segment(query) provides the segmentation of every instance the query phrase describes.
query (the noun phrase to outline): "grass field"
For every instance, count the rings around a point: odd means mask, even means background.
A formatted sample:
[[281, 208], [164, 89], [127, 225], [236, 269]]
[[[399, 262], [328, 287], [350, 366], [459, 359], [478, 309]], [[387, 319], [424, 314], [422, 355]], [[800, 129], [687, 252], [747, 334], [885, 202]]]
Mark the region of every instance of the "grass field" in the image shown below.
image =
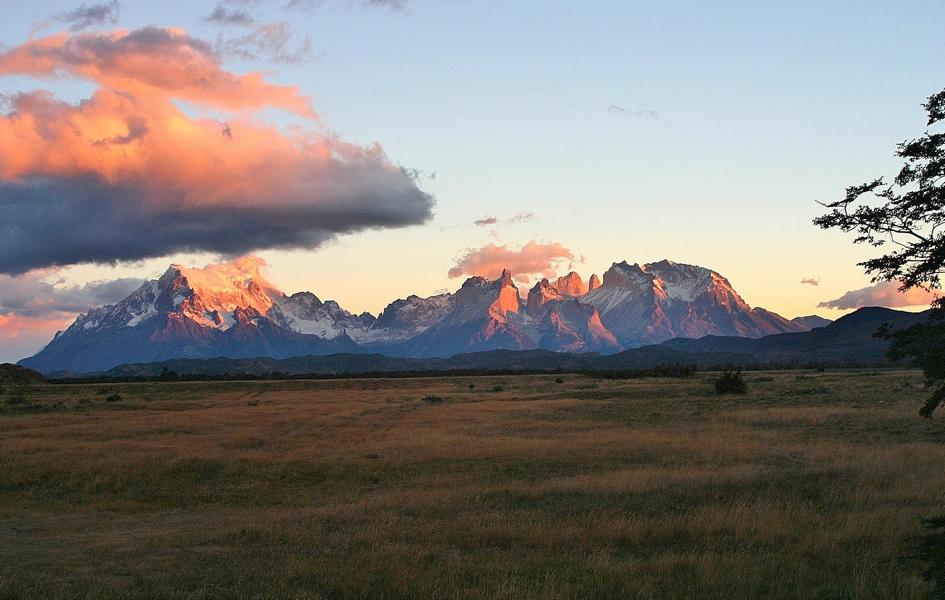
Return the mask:
[[710, 373], [687, 379], [599, 380], [573, 375], [468, 378], [42, 386], [0, 393], [0, 598], [754, 598], [925, 598], [936, 592], [922, 575], [930, 563], [916, 556], [924, 519], [945, 515], [945, 419], [923, 420], [916, 415], [924, 393], [918, 372], [844, 373], [747, 373], [748, 395], [715, 396]]

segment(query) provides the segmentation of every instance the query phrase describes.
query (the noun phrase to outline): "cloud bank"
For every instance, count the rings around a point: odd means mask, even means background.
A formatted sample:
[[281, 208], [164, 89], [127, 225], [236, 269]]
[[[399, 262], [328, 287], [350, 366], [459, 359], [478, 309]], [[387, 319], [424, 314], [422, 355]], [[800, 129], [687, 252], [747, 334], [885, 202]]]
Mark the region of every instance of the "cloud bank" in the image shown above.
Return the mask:
[[448, 272], [449, 278], [456, 278], [465, 275], [480, 276], [488, 278], [497, 278], [505, 267], [509, 269], [517, 281], [525, 283], [535, 276], [554, 277], [561, 266], [569, 264], [575, 260], [573, 252], [559, 243], [539, 243], [531, 240], [519, 249], [511, 248], [505, 245], [489, 244], [480, 248], [468, 250], [456, 260], [454, 265]]
[[904, 292], [899, 292], [899, 282], [881, 282], [871, 286], [847, 292], [838, 298], [820, 303], [817, 307], [833, 309], [855, 309], [870, 306], [880, 306], [894, 308], [925, 306], [933, 303], [936, 299], [936, 294], [927, 290], [919, 288], [912, 288]]
[[16, 277], [0, 275], [0, 362], [11, 362], [36, 352], [52, 337], [53, 333], [66, 327], [73, 321], [77, 313], [86, 311], [90, 308], [113, 303], [127, 296], [142, 284], [143, 280], [132, 278], [123, 278], [107, 281], [95, 281], [80, 285], [64, 285], [53, 270], [40, 270]]
[[[317, 122], [317, 113], [296, 87], [269, 84], [260, 73], [237, 75], [222, 68], [210, 45], [179, 30], [149, 28], [128, 32], [61, 34], [33, 40], [0, 54], [0, 75], [28, 75], [51, 78], [72, 77], [99, 84], [92, 96], [76, 105], [63, 102], [43, 90], [7, 97], [8, 112], [0, 120], [0, 272], [13, 274], [50, 266], [140, 259], [187, 251], [241, 254], [268, 248], [314, 248], [339, 234], [371, 228], [394, 228], [423, 223], [431, 218], [433, 198], [419, 189], [411, 172], [392, 163], [379, 145], [360, 147], [326, 134], [298, 131], [287, 133], [254, 117], [256, 109], [280, 108]], [[178, 107], [177, 101], [228, 113], [227, 121], [189, 115]]]

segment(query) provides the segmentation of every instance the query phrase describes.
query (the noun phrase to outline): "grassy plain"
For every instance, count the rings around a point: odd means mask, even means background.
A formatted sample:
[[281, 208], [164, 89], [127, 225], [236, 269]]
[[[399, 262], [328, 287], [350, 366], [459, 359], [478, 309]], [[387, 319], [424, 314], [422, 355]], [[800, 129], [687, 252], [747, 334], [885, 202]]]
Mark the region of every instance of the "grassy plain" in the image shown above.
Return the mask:
[[924, 598], [935, 592], [922, 574], [928, 563], [915, 557], [925, 518], [945, 515], [945, 420], [921, 420], [922, 379], [917, 372], [843, 373], [747, 373], [748, 395], [715, 396], [710, 373], [687, 379], [598, 380], [576, 375], [504, 377], [35, 386], [23, 394], [9, 388], [0, 394], [0, 598], [831, 598]]

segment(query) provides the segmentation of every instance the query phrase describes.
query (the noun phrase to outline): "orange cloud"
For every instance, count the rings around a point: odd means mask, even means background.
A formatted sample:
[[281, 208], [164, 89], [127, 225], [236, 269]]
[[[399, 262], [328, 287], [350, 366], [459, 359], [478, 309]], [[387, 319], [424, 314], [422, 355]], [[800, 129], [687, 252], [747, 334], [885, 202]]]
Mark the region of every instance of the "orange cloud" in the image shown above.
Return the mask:
[[504, 245], [489, 244], [481, 248], [467, 250], [460, 258], [456, 259], [455, 264], [448, 272], [449, 278], [456, 278], [465, 275], [476, 275], [488, 278], [497, 278], [506, 267], [513, 273], [518, 281], [526, 283], [534, 276], [553, 277], [561, 265], [574, 261], [575, 257], [571, 250], [558, 243], [541, 244], [531, 240], [519, 249], [510, 248]]
[[899, 291], [899, 282], [879, 282], [872, 286], [847, 292], [840, 297], [829, 301], [821, 302], [818, 306], [822, 308], [839, 309], [855, 309], [870, 306], [880, 306], [892, 308], [898, 308], [930, 305], [937, 300], [937, 294], [931, 291], [916, 287], [910, 289], [904, 292]]
[[257, 109], [270, 106], [284, 109], [314, 119], [316, 115], [309, 99], [300, 95], [298, 87], [273, 85], [265, 81], [260, 73], [236, 75], [223, 69], [209, 44], [188, 35], [183, 30], [148, 27], [138, 30], [71, 34], [63, 33], [29, 41], [0, 55], [0, 75], [30, 75], [40, 77], [72, 76], [92, 81], [104, 87], [144, 97], [154, 95], [190, 101], [228, 110]]
[[257, 74], [237, 76], [222, 69], [207, 45], [180, 31], [150, 28], [127, 33], [60, 35], [29, 42], [0, 55], [0, 74], [22, 73], [44, 76], [72, 75], [97, 82], [102, 86], [78, 106], [60, 101], [43, 90], [8, 97], [9, 113], [0, 117], [0, 208], [8, 225], [0, 224], [0, 272], [17, 273], [48, 266], [157, 257], [186, 250], [241, 254], [268, 248], [312, 248], [341, 233], [376, 227], [400, 227], [422, 223], [431, 217], [433, 199], [418, 188], [411, 172], [393, 164], [378, 144], [364, 148], [327, 135], [297, 130], [290, 135], [242, 110], [224, 122], [187, 115], [174, 102], [180, 98], [225, 109], [251, 109], [271, 105], [314, 117], [307, 100], [293, 87], [269, 85]]

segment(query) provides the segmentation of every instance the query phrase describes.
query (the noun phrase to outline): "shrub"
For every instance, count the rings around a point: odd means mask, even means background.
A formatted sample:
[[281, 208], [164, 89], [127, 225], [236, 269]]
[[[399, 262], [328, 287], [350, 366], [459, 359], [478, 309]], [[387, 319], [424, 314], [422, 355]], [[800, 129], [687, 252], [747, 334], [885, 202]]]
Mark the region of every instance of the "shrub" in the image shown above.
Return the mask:
[[564, 383], [564, 379], [562, 377], [558, 377], [555, 379], [555, 383], [558, 384], [562, 384]]
[[740, 370], [734, 371], [725, 371], [715, 382], [715, 390], [717, 394], [743, 394], [747, 392], [747, 387]]
[[504, 391], [504, 386], [500, 385], [496, 385], [492, 388], [492, 392], [497, 393]]
[[441, 397], [433, 395], [429, 395], [422, 399], [424, 403], [431, 404], [440, 404], [444, 402], [444, 401]]
[[121, 400], [121, 395], [117, 393], [114, 393], [108, 396], [104, 399], [108, 402], [116, 402]]

